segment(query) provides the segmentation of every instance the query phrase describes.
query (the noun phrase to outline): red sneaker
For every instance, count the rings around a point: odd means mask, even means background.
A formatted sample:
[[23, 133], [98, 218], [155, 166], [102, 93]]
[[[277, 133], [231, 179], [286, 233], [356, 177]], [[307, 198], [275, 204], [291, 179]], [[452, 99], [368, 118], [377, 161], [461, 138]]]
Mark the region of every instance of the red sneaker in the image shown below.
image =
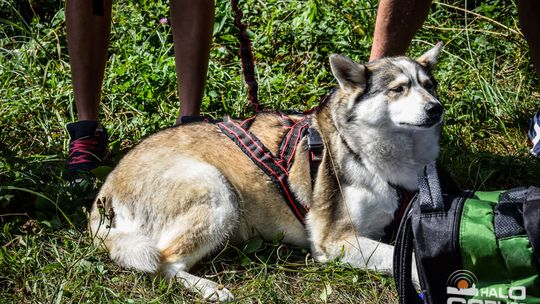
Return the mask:
[[69, 176], [73, 179], [80, 179], [82, 174], [87, 174], [93, 169], [103, 164], [108, 158], [110, 153], [107, 148], [108, 140], [108, 135], [105, 129], [98, 125], [97, 121], [86, 120], [68, 124], [67, 129], [70, 135], [69, 153], [66, 162], [66, 169]]

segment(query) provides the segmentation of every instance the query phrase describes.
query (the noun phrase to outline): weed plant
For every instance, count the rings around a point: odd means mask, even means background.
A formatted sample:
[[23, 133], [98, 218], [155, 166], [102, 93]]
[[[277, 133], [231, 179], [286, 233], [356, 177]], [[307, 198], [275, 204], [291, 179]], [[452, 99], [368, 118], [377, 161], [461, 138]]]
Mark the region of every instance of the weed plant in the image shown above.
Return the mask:
[[[121, 269], [114, 265], [103, 250], [93, 246], [85, 227], [83, 207], [88, 207], [108, 168], [101, 168], [99, 181], [72, 188], [63, 180], [63, 164], [69, 142], [65, 124], [76, 119], [66, 41], [63, 2], [58, 0], [0, 0], [0, 303], [186, 303], [201, 302], [196, 296], [160, 278]], [[439, 95], [446, 108], [446, 124], [442, 140], [441, 160], [462, 187], [470, 189], [502, 189], [519, 185], [539, 185], [540, 162], [528, 155], [529, 144], [526, 134], [529, 118], [539, 108], [537, 84], [525, 40], [519, 28], [515, 1], [472, 1], [442, 0], [434, 2], [428, 19], [409, 49], [411, 57], [420, 55], [438, 41], [446, 43], [436, 73]], [[266, 108], [304, 110], [314, 107], [335, 84], [326, 59], [333, 53], [342, 53], [360, 62], [368, 61], [377, 4], [377, 0], [268, 0], [264, 1], [247, 0], [241, 2], [253, 45], [261, 101]], [[173, 124], [179, 111], [170, 25], [158, 21], [168, 17], [167, 1], [114, 1], [111, 42], [104, 84], [100, 119], [110, 134], [115, 163], [130, 148], [144, 137]], [[278, 236], [275, 241], [266, 243], [256, 239], [239, 247], [227, 246], [219, 255], [197, 266], [196, 273], [226, 285], [241, 303], [397, 303], [392, 278], [377, 273], [354, 270], [338, 261], [325, 265], [315, 264], [308, 251], [281, 244]], [[216, 118], [226, 115], [241, 117], [249, 115], [246, 89], [243, 82], [230, 3], [219, 0], [216, 4], [216, 18], [207, 85], [202, 107], [203, 114]]]

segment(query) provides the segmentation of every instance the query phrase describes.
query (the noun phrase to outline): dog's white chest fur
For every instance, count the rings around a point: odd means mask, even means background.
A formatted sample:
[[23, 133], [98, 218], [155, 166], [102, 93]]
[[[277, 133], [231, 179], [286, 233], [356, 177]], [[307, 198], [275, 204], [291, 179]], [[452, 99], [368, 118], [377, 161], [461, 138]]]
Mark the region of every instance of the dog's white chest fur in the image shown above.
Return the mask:
[[[393, 221], [395, 211], [399, 206], [398, 196], [394, 187], [390, 186], [385, 175], [375, 174], [364, 164], [365, 160], [360, 163], [352, 161], [349, 159], [346, 164], [344, 169], [348, 176], [349, 184], [343, 187], [344, 200], [350, 217], [360, 235], [373, 239], [378, 240], [384, 237], [384, 229]], [[410, 180], [415, 180], [414, 175]]]
[[394, 189], [387, 185], [381, 185], [381, 188], [389, 188], [385, 192], [376, 192], [363, 188], [352, 186], [348, 186], [344, 188], [345, 202], [352, 221], [360, 235], [376, 240], [384, 237], [384, 230], [393, 220], [395, 211], [398, 206], [398, 200]]

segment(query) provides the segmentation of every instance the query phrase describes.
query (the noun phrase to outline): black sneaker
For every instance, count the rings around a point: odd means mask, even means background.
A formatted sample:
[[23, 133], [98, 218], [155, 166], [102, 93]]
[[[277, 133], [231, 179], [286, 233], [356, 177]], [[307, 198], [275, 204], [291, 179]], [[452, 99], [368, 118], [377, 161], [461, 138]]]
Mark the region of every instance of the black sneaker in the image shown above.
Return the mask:
[[98, 125], [97, 121], [86, 120], [68, 124], [67, 129], [70, 135], [69, 153], [66, 162], [66, 167], [70, 180], [80, 180], [84, 174], [88, 175], [93, 168], [103, 165], [109, 156], [109, 152], [107, 148], [108, 140], [108, 135], [105, 129]]

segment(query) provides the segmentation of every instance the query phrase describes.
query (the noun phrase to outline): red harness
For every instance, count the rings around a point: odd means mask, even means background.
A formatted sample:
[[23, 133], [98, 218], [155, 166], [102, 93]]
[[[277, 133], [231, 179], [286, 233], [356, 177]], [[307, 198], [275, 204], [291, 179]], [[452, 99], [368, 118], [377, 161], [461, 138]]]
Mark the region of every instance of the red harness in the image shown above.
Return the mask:
[[293, 163], [295, 154], [300, 140], [306, 136], [310, 136], [310, 140], [308, 140], [308, 148], [310, 151], [311, 172], [313, 180], [320, 161], [320, 156], [323, 146], [319, 136], [319, 142], [313, 134], [318, 134], [314, 129], [310, 128], [311, 116], [307, 115], [298, 121], [294, 121], [289, 117], [285, 115], [281, 115], [285, 127], [289, 129], [282, 141], [277, 155], [273, 155], [269, 149], [252, 133], [249, 131], [249, 127], [253, 121], [253, 117], [240, 123], [236, 123], [231, 120], [217, 123], [222, 132], [235, 142], [244, 153], [266, 174], [267, 174], [278, 187], [285, 201], [297, 219], [303, 224], [305, 224], [305, 219], [308, 209], [305, 204], [291, 190], [289, 182], [289, 173]]

